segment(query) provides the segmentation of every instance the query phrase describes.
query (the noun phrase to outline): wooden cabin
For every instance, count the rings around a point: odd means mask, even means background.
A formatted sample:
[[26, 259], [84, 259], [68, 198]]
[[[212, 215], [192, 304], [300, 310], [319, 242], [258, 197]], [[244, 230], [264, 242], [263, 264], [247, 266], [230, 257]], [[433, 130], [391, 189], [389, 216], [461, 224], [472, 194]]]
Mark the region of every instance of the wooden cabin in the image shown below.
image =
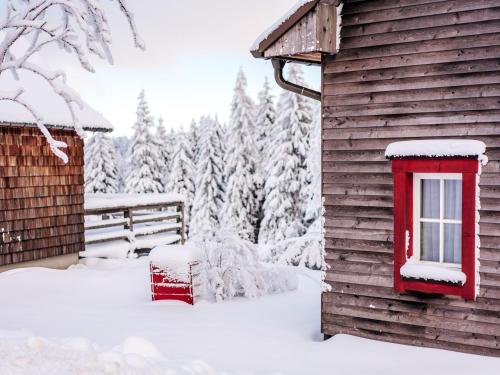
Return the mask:
[[[496, 356], [500, 354], [500, 0], [303, 0], [258, 39], [252, 49], [254, 57], [272, 59], [278, 83], [283, 87], [322, 101], [322, 191], [326, 211], [324, 235], [328, 268], [325, 279], [332, 289], [322, 295], [321, 327], [325, 336], [348, 334], [391, 342]], [[321, 70], [321, 92], [303, 91], [283, 78], [282, 70], [285, 63], [291, 61], [317, 65]]]
[[[18, 82], [6, 72], [0, 79], [1, 90], [14, 91], [21, 87], [26, 88], [23, 97], [42, 117], [54, 139], [65, 142], [68, 146], [65, 151], [70, 159], [67, 164], [53, 154], [45, 138], [33, 122], [33, 116], [18, 104], [0, 101], [0, 272], [13, 268], [37, 266], [56, 268], [65, 268], [78, 262], [78, 253], [85, 250], [84, 231], [84, 154], [83, 141], [76, 133], [70, 113], [63, 100], [54, 93], [47, 83], [23, 73]], [[109, 122], [87, 105], [83, 104], [82, 108], [75, 108], [76, 114], [85, 130], [98, 131], [109, 131], [113, 128]]]

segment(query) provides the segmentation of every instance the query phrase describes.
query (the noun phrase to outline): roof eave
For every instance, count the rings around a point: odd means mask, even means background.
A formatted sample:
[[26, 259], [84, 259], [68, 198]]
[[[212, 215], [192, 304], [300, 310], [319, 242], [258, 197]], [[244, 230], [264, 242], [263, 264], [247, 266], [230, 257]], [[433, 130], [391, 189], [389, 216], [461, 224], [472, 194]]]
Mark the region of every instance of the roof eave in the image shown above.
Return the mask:
[[[8, 127], [31, 128], [35, 128], [38, 126], [33, 123], [28, 123], [6, 122], [0, 122], [0, 127]], [[83, 131], [98, 132], [111, 132], [115, 129], [110, 128], [90, 126], [83, 126]], [[60, 125], [44, 124], [48, 129], [72, 131], [76, 128], [69, 126]]]
[[288, 31], [299, 21], [307, 14], [316, 7], [320, 0], [315, 0], [308, 3], [304, 4], [300, 7], [284, 22], [259, 43], [257, 49], [251, 51], [252, 55], [256, 58], [264, 58], [264, 52], [282, 36]]

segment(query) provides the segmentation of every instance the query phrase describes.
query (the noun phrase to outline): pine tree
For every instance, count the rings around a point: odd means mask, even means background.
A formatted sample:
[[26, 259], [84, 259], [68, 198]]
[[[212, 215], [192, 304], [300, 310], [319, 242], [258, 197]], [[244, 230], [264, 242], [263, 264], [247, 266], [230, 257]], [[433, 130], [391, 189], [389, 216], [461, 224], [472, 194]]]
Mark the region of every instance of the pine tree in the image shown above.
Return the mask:
[[[268, 80], [266, 76], [262, 90], [258, 93], [258, 104], [256, 108], [255, 119], [256, 139], [256, 143], [259, 154], [259, 166], [258, 171], [263, 179], [270, 154], [270, 150], [269, 143], [275, 130], [274, 125], [276, 118], [276, 111], [274, 105], [274, 98], [271, 92], [271, 88]], [[258, 200], [258, 216], [256, 226], [256, 236], [260, 232], [260, 228], [264, 213], [263, 206], [265, 197], [264, 190], [264, 186], [262, 185], [257, 192]]]
[[200, 130], [198, 125], [194, 119], [192, 119], [192, 121], [190, 125], [189, 134], [190, 143], [191, 147], [191, 153], [193, 157], [193, 163], [196, 165], [199, 159], [200, 149]]
[[195, 190], [194, 177], [194, 166], [191, 151], [191, 147], [186, 134], [182, 128], [176, 135], [176, 142], [172, 159], [172, 165], [171, 172], [167, 189], [168, 192], [182, 194], [185, 198], [185, 220], [187, 231], [189, 226]]
[[130, 164], [129, 163], [129, 155], [131, 140], [128, 136], [120, 136], [118, 137], [113, 137], [112, 140], [115, 152], [117, 163], [117, 168], [118, 172], [117, 183], [118, 192], [124, 192], [125, 190], [127, 176], [129, 175]]
[[310, 227], [321, 215], [322, 208], [321, 185], [321, 109], [319, 105], [313, 109], [313, 117], [309, 140], [310, 145], [308, 155], [306, 159], [306, 185], [303, 191], [303, 202], [306, 202], [303, 206], [303, 223], [306, 227]]
[[255, 124], [257, 136], [256, 141], [258, 150], [262, 160], [267, 160], [268, 146], [269, 139], [276, 119], [276, 111], [274, 105], [274, 97], [271, 92], [269, 81], [266, 77], [262, 90], [259, 92], [258, 97], [259, 101], [256, 110]]
[[190, 230], [191, 237], [204, 241], [213, 239], [219, 228], [220, 224], [219, 217], [223, 201], [223, 153], [221, 147], [222, 144], [217, 123], [209, 117], [202, 117], [200, 121], [200, 125], [203, 130], [201, 134], [199, 146], [200, 146], [199, 162], [196, 168], [196, 176], [195, 180], [196, 190], [192, 211], [192, 216]]
[[111, 140], [107, 134], [102, 132], [96, 132], [85, 145], [85, 193], [118, 193], [118, 173], [115, 152], [113, 144]]
[[168, 183], [168, 177], [170, 174], [173, 149], [166, 131], [163, 118], [159, 116], [155, 139], [160, 152], [160, 156], [159, 165], [161, 169], [161, 183], [164, 188]]
[[131, 160], [131, 168], [130, 173], [127, 179], [126, 188], [126, 193], [158, 193], [164, 191], [161, 181], [161, 163], [159, 163], [161, 156], [159, 151], [158, 144], [155, 140], [153, 132], [154, 128], [154, 123], [150, 113], [148, 105], [145, 99], [144, 91], [141, 92], [138, 98], [139, 101], [136, 113], [137, 119], [134, 125], [134, 134], [131, 146], [130, 156]]
[[[307, 183], [307, 169], [306, 160], [309, 149], [309, 136], [311, 125], [311, 110], [309, 100], [302, 96], [285, 91], [281, 94], [278, 106], [278, 114], [275, 125], [276, 131], [272, 144], [269, 146], [271, 153], [267, 167], [268, 174], [265, 179], [265, 188], [264, 217], [261, 224], [259, 236], [259, 242], [274, 243], [289, 237], [296, 237], [302, 235], [305, 230], [303, 223], [304, 202], [302, 202], [303, 192]], [[303, 85], [301, 68], [292, 64], [289, 74], [289, 80], [298, 84]]]
[[227, 149], [226, 156], [225, 178], [227, 184], [223, 212], [224, 220], [231, 223], [242, 239], [254, 241], [255, 237], [255, 228], [258, 211], [258, 200], [257, 191], [261, 183], [260, 178], [257, 173], [257, 150], [254, 138], [255, 134], [253, 122], [254, 112], [254, 106], [250, 98], [246, 93], [247, 80], [241, 69], [237, 77], [231, 109], [231, 115], [226, 138]]

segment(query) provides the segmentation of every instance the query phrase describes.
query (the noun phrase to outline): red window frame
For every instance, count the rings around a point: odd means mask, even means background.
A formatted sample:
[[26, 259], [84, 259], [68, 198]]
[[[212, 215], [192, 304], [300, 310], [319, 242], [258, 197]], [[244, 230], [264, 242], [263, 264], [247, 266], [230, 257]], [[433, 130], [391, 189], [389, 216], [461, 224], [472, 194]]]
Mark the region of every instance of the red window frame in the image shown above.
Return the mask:
[[[476, 267], [475, 240], [476, 210], [476, 177], [478, 173], [479, 163], [477, 159], [467, 158], [403, 158], [392, 160], [392, 168], [394, 183], [394, 289], [398, 292], [414, 291], [418, 292], [460, 296], [467, 300], [475, 300]], [[462, 271], [466, 276], [466, 283], [461, 285], [432, 281], [409, 280], [401, 277], [400, 269], [413, 254], [413, 177], [414, 173], [458, 173], [462, 175]], [[410, 235], [408, 254], [406, 249], [407, 239], [407, 230]]]

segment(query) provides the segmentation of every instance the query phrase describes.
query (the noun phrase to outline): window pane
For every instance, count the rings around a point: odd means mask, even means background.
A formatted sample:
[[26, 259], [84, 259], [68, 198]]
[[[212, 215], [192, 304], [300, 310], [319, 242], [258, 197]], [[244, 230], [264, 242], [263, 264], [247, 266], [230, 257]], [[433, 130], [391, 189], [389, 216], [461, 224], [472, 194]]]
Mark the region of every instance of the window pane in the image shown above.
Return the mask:
[[421, 260], [439, 262], [439, 254], [440, 232], [440, 223], [421, 223]]
[[436, 179], [422, 179], [421, 182], [421, 212], [422, 218], [426, 218], [439, 219], [440, 215], [440, 180]]
[[462, 228], [462, 224], [444, 224], [444, 262], [448, 263], [452, 263], [461, 264], [461, 252], [462, 248], [461, 244], [462, 234], [461, 232]]
[[462, 180], [445, 180], [444, 183], [445, 207], [444, 218], [446, 219], [461, 220], [462, 212]]

